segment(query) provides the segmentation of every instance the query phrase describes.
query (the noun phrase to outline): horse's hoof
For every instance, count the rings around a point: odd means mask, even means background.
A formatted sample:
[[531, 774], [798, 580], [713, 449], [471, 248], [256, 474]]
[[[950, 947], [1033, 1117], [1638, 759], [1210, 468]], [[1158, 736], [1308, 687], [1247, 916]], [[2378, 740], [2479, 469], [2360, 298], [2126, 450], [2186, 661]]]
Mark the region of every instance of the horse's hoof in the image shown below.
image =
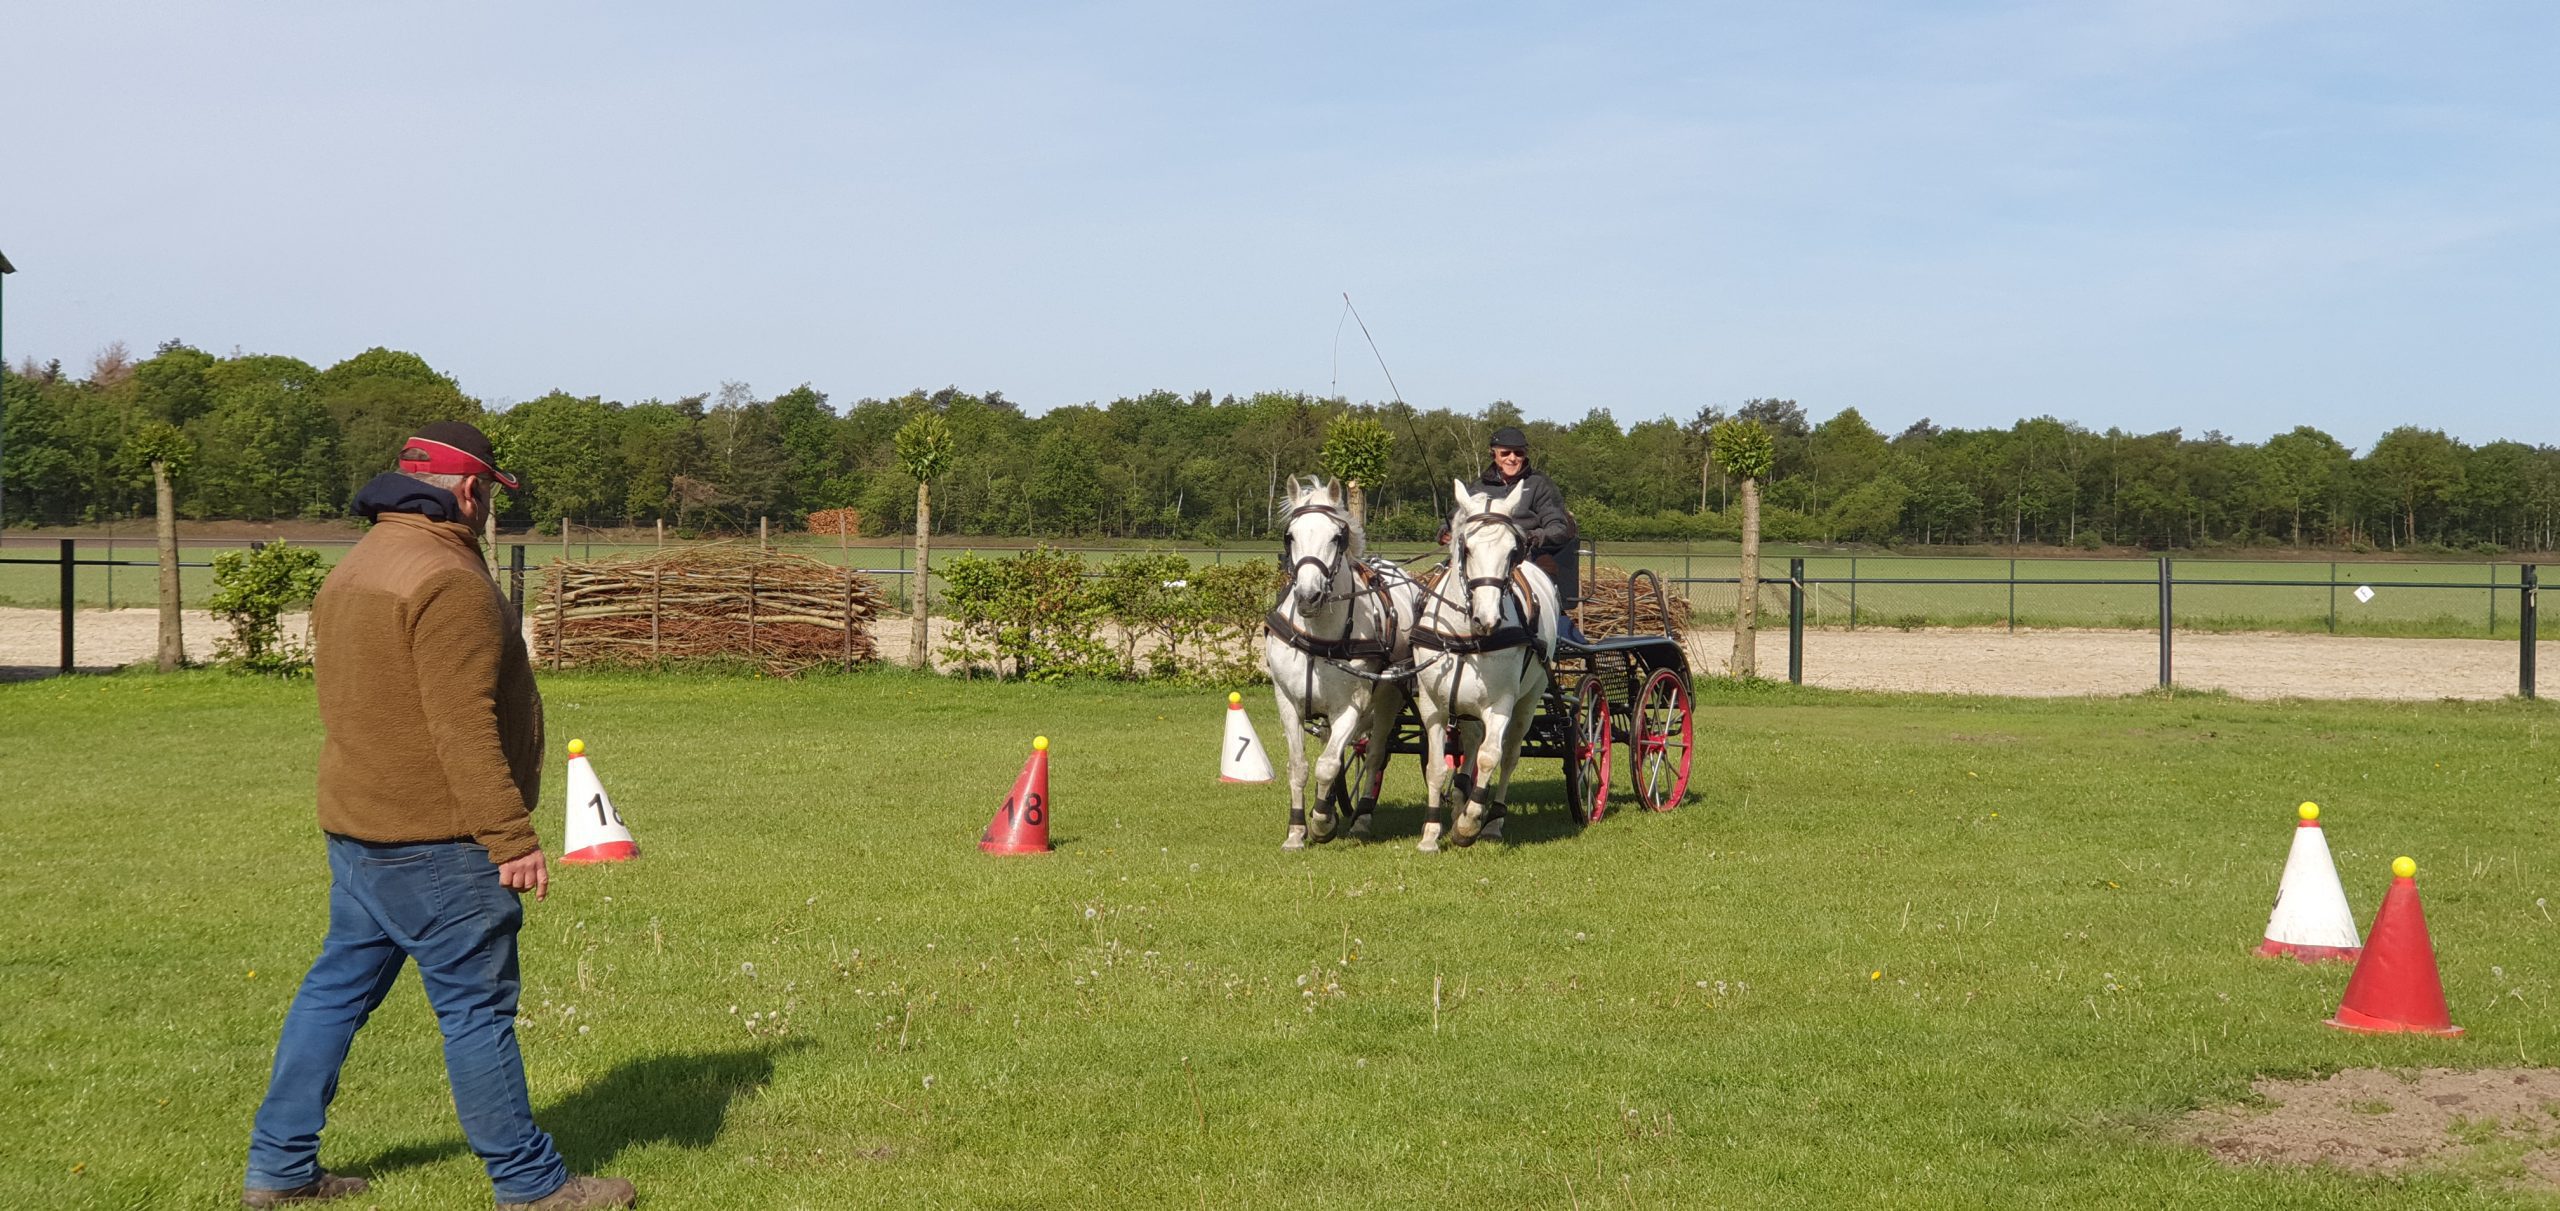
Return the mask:
[[1373, 820], [1370, 814], [1364, 812], [1355, 818], [1347, 833], [1351, 839], [1364, 842], [1373, 838]]
[[1503, 838], [1503, 827], [1506, 819], [1505, 815], [1494, 815], [1486, 822], [1481, 831], [1480, 835], [1482, 839], [1499, 840]]
[[1308, 842], [1314, 844], [1326, 844], [1335, 838], [1335, 817], [1325, 813], [1310, 813], [1306, 837]]
[[1458, 846], [1463, 847], [1471, 845], [1484, 829], [1486, 822], [1485, 810], [1479, 805], [1470, 803], [1457, 814], [1452, 829], [1452, 838]]
[[1440, 851], [1438, 840], [1443, 827], [1437, 822], [1426, 824], [1422, 836], [1417, 845], [1419, 852], [1435, 853]]
[[1299, 850], [1305, 848], [1306, 842], [1306, 829], [1302, 826], [1296, 826], [1289, 829], [1281, 847], [1284, 850]]

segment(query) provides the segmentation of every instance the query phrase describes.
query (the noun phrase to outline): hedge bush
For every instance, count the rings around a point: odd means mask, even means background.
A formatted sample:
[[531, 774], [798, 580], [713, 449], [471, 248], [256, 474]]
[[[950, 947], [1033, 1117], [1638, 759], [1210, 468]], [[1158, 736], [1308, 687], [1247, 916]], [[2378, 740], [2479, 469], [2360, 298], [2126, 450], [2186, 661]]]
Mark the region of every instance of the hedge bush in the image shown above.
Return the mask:
[[1041, 681], [1080, 677], [1177, 680], [1228, 685], [1261, 677], [1260, 626], [1282, 583], [1276, 565], [1259, 561], [1201, 565], [1168, 553], [1132, 553], [1095, 566], [1073, 554], [1043, 546], [1003, 560], [966, 554], [943, 566], [942, 608], [954, 627], [947, 653], [969, 671]]

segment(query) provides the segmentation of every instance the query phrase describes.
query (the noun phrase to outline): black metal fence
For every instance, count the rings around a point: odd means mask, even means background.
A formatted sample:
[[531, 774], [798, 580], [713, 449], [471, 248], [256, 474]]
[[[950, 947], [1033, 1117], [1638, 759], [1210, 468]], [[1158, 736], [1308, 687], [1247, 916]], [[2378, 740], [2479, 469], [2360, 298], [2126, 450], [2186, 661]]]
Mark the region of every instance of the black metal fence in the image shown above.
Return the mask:
[[[2325, 589], [2329, 594], [2329, 630], [2336, 630], [2338, 590], [2455, 590], [2488, 594], [2489, 634], [2497, 633], [2501, 595], [2516, 595], [2511, 614], [2518, 631], [2518, 694], [2535, 698], [2539, 566], [2519, 564], [2515, 583], [2500, 583], [2494, 566], [2487, 581], [2340, 580], [2332, 563], [2329, 578], [2321, 580], [2177, 576], [2171, 558], [2157, 558], [2152, 575], [2139, 577], [2073, 577], [2017, 576], [2015, 559], [2009, 561], [2010, 574], [2001, 577], [1859, 576], [1857, 559], [1848, 560], [1848, 575], [1808, 576], [1805, 557], [1790, 557], [1785, 579], [1765, 578], [1761, 584], [1785, 591], [1789, 636], [1789, 681], [1802, 683], [1808, 594], [1826, 588], [1845, 590], [1850, 627], [1859, 624], [1859, 586], [1964, 586], [2007, 590], [2007, 617], [2013, 630], [2017, 619], [2016, 591], [2020, 586], [2065, 588], [2144, 587], [2152, 590], [2158, 639], [2160, 686], [2173, 684], [2178, 590], [2244, 588]], [[65, 538], [53, 558], [0, 558], [0, 564], [59, 566], [60, 672], [73, 671], [76, 654], [76, 571], [81, 568], [158, 568], [157, 559], [80, 558], [75, 540]], [[540, 568], [527, 566], [528, 545], [510, 543], [504, 569], [509, 598], [522, 611], [529, 576], [538, 576]], [[902, 549], [899, 567], [854, 569], [896, 583], [902, 609], [914, 575]], [[1663, 579], [1687, 592], [1697, 585], [1739, 586], [1741, 578], [1682, 575]], [[1593, 565], [1584, 577], [1587, 585], [1597, 574], [1597, 547], [1584, 552]], [[180, 561], [180, 569], [209, 569], [210, 563]]]
[[[60, 621], [59, 674], [68, 674], [76, 669], [78, 597], [76, 579], [80, 568], [159, 568], [158, 559], [143, 560], [80, 556], [75, 539], [59, 539], [58, 554], [49, 558], [0, 558], [0, 565], [50, 565], [59, 567], [58, 609]], [[522, 617], [529, 575], [538, 583], [541, 568], [527, 565], [527, 544], [509, 544], [504, 573], [509, 599]], [[865, 575], [883, 578], [898, 586], [898, 600], [905, 609], [907, 585], [914, 570], [903, 567], [852, 569]], [[210, 569], [211, 562], [181, 560], [175, 566], [182, 570]]]
[[[1789, 681], [1803, 682], [1804, 634], [1808, 591], [1828, 585], [1850, 589], [1852, 626], [1855, 622], [1855, 592], [1858, 585], [2009, 587], [2011, 629], [2015, 629], [2015, 589], [2020, 586], [2145, 586], [2155, 590], [2159, 662], [2158, 685], [2173, 685], [2177, 595], [2179, 588], [2326, 588], [2334, 596], [2338, 590], [2458, 590], [2490, 593], [2493, 604], [2501, 593], [2517, 594], [2514, 616], [2518, 632], [2518, 694], [2527, 699], [2536, 697], [2536, 652], [2538, 640], [2538, 565], [2522, 564], [2515, 584], [2402, 580], [2314, 580], [2175, 576], [2172, 558], [2159, 558], [2154, 576], [2137, 578], [1981, 577], [1857, 577], [1853, 566], [1849, 576], [1808, 577], [1804, 557], [1790, 558], [1785, 579], [1765, 578], [1763, 585], [1781, 585], [1786, 592], [1789, 639]], [[1740, 577], [1683, 577], [1669, 581], [1681, 585], [1741, 585]], [[2335, 608], [2332, 604], [2330, 627], [2335, 630]], [[2494, 633], [2496, 614], [2492, 604], [2491, 628]]]

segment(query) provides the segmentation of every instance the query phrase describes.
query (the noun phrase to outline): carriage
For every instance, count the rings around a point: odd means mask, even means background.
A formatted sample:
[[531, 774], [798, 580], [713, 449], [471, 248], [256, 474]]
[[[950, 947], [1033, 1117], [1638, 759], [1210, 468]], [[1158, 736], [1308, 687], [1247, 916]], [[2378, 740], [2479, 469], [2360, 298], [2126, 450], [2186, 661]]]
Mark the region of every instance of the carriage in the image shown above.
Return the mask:
[[[1600, 821], [1608, 810], [1617, 746], [1627, 748], [1629, 786], [1641, 806], [1657, 812], [1670, 811], [1684, 799], [1690, 778], [1694, 746], [1693, 695], [1689, 670], [1660, 578], [1647, 569], [1628, 575], [1629, 618], [1640, 617], [1639, 596], [1648, 592], [1663, 630], [1580, 642], [1559, 639], [1548, 688], [1521, 748], [1521, 757], [1562, 760], [1566, 803], [1578, 826]], [[1424, 755], [1426, 741], [1410, 694], [1398, 718], [1388, 755]], [[1364, 750], [1358, 779], [1344, 779], [1336, 794], [1348, 786], [1370, 785], [1373, 769]]]
[[[1447, 558], [1434, 572], [1415, 578], [1399, 563], [1369, 557], [1340, 485], [1308, 477], [1293, 485], [1280, 560], [1286, 583], [1265, 622], [1264, 654], [1290, 750], [1290, 817], [1284, 850], [1329, 840], [1346, 818], [1353, 836], [1366, 837], [1392, 756], [1411, 753], [1448, 764], [1426, 771], [1427, 803], [1419, 849], [1436, 850], [1444, 829], [1461, 848], [1482, 836], [1498, 837], [1519, 757], [1558, 758], [1563, 764], [1566, 802], [1578, 825], [1599, 819], [1607, 812], [1616, 748], [1625, 744], [1635, 798], [1652, 811], [1669, 811], [1685, 797], [1692, 763], [1694, 698], [1687, 664], [1662, 582], [1646, 570], [1629, 576], [1622, 615], [1634, 627], [1647, 592], [1661, 631], [1576, 642], [1559, 634], [1567, 607], [1546, 565], [1528, 558], [1529, 535], [1517, 518], [1522, 488], [1495, 497], [1457, 481]], [[1444, 797], [1454, 785], [1460, 803], [1453, 826], [1441, 822]], [[1309, 762], [1309, 738], [1322, 750]]]

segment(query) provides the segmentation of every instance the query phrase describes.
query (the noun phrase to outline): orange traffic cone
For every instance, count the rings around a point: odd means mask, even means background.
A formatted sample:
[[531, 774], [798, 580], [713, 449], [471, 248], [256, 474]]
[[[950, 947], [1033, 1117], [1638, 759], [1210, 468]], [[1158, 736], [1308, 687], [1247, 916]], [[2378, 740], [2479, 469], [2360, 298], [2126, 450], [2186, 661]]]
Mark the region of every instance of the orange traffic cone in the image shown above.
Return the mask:
[[572, 863], [618, 862], [637, 857], [640, 852], [626, 823], [618, 814], [586, 756], [583, 740], [573, 739], [568, 744], [567, 787], [567, 812], [562, 861]]
[[1050, 802], [1048, 780], [1048, 738], [1035, 736], [1032, 753], [999, 811], [990, 822], [978, 843], [984, 852], [999, 854], [1048, 853], [1051, 849], [1048, 833]]
[[2421, 1033], [2456, 1037], [2464, 1032], [2451, 1024], [2438, 968], [2414, 880], [2415, 862], [2404, 855], [2393, 862], [2393, 878], [2348, 984], [2339, 1012], [2326, 1023], [2336, 1028], [2368, 1033]]

